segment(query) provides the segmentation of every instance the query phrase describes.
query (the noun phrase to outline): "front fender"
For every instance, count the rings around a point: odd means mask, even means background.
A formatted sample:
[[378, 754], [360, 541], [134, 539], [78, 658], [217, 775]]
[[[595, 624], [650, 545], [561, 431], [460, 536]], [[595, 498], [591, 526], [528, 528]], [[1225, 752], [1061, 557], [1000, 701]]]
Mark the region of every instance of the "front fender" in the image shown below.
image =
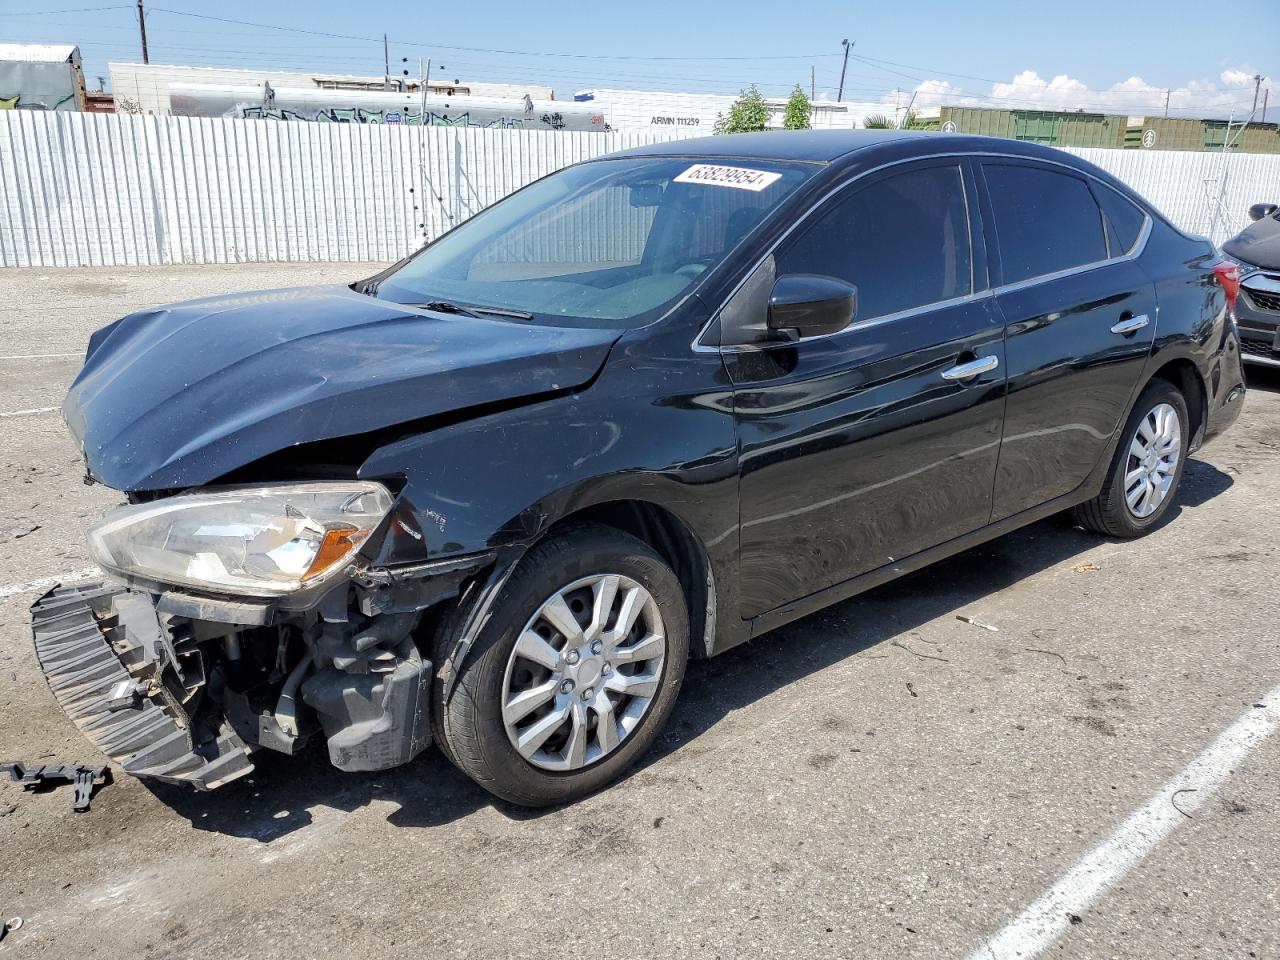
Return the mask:
[[[621, 342], [596, 380], [582, 391], [482, 416], [398, 441], [375, 451], [359, 469], [359, 477], [401, 482], [401, 509], [411, 511], [429, 560], [530, 545], [557, 522], [591, 506], [613, 501], [641, 501], [663, 507], [686, 525], [704, 548], [718, 587], [718, 609], [737, 612], [736, 595], [724, 592], [733, 584], [738, 542], [737, 451], [730, 386], [718, 353], [690, 351], [687, 339], [674, 341], [670, 353], [655, 360], [663, 341], [634, 335]], [[402, 562], [389, 538], [376, 562], [381, 566]]]

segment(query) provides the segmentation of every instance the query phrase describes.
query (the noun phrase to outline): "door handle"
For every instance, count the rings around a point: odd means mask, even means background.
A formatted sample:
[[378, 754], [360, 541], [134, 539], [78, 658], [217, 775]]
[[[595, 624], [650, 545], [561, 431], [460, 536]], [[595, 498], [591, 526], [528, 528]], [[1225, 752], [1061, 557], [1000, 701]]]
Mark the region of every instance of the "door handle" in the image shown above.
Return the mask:
[[956, 365], [945, 370], [940, 374], [943, 379], [950, 381], [965, 380], [997, 368], [999, 364], [998, 356], [991, 355]]
[[1131, 316], [1122, 319], [1109, 329], [1114, 334], [1123, 335], [1127, 335], [1143, 328], [1149, 324], [1149, 317], [1143, 313], [1143, 315]]

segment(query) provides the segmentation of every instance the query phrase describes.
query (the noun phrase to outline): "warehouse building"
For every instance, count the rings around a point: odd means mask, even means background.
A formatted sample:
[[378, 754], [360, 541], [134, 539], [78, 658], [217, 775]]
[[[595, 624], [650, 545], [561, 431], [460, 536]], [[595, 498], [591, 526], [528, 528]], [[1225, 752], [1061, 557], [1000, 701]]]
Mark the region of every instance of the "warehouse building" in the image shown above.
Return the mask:
[[0, 109], [19, 109], [49, 111], [79, 111], [85, 109], [86, 95], [79, 47], [68, 44], [0, 43]]
[[[270, 85], [274, 89], [330, 90], [356, 92], [381, 92], [388, 89], [405, 94], [422, 94], [420, 78], [392, 78], [285, 71], [129, 63], [110, 63], [109, 68], [112, 92], [119, 112], [166, 115], [170, 113], [171, 87], [188, 85], [238, 87]], [[533, 84], [503, 84], [433, 80], [426, 91], [429, 95], [468, 96], [522, 100], [527, 97], [535, 101], [555, 99], [552, 87]]]
[[[918, 119], [933, 129], [1018, 139], [1059, 147], [1092, 147], [1189, 151], [1222, 151], [1228, 134], [1228, 121], [1222, 120], [1173, 118], [1062, 111], [1010, 110], [960, 106], [944, 106], [918, 112]], [[1244, 126], [1237, 120], [1230, 127], [1230, 151], [1244, 153], [1280, 153], [1280, 124], [1253, 122]]]
[[[609, 129], [628, 132], [668, 131], [676, 129], [693, 133], [710, 134], [719, 115], [726, 114], [737, 97], [729, 95], [630, 90], [607, 88], [590, 88], [575, 93], [574, 100], [581, 103], [591, 103], [603, 113]], [[886, 113], [886, 106], [880, 103], [842, 102], [815, 99], [811, 106], [811, 125], [815, 128], [851, 129], [861, 126], [868, 115]], [[781, 127], [786, 98], [766, 98], [772, 127]]]

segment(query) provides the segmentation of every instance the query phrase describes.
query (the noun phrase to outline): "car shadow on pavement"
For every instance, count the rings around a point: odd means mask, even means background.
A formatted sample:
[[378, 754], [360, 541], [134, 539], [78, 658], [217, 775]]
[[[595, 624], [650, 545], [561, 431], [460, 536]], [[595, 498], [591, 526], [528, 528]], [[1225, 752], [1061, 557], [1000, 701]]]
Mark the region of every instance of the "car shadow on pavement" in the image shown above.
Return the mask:
[[[1102, 540], [1060, 516], [1031, 525], [814, 614], [710, 660], [691, 661], [681, 695], [666, 732], [628, 777], [694, 741], [732, 712], [749, 705], [806, 676], [900, 636], [939, 616], [966, 611], [980, 615], [980, 601], [994, 592], [1097, 546]], [[488, 804], [513, 820], [535, 819], [549, 811], [524, 809], [496, 800], [470, 781], [433, 748], [403, 767], [375, 773], [341, 773], [330, 766], [322, 740], [293, 758], [260, 750], [251, 775], [211, 793], [199, 794], [184, 788], [146, 782], [153, 794], [198, 829], [271, 843], [336, 812], [348, 813], [382, 800], [396, 805], [387, 822], [400, 827], [429, 827], [450, 823]], [[1194, 458], [1186, 464], [1178, 505], [1164, 522], [1173, 520], [1183, 509], [1199, 507], [1231, 487], [1232, 477]]]

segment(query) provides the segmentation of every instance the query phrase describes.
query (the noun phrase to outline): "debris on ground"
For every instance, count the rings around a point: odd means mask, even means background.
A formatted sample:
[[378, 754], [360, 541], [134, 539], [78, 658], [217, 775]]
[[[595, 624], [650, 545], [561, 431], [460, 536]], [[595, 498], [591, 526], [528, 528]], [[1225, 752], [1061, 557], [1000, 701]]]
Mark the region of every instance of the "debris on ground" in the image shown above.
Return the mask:
[[909, 681], [905, 684], [907, 690], [913, 698], [918, 697], [918, 694], [914, 688], [913, 684]]
[[33, 765], [18, 761], [0, 762], [0, 773], [8, 773], [11, 781], [21, 783], [26, 790], [33, 791], [56, 786], [59, 781], [71, 782], [74, 786], [71, 808], [73, 812], [87, 812], [90, 808], [90, 800], [97, 787], [104, 786], [111, 782], [110, 768], [106, 765], [66, 764], [47, 764]]
[[994, 632], [998, 632], [998, 627], [986, 623], [965, 615], [957, 615], [957, 619], [961, 621], [986, 630]]
[[907, 652], [918, 658], [932, 660], [947, 663], [951, 662], [947, 659], [942, 657], [921, 653], [911, 648], [904, 643], [896, 639], [890, 640], [890, 645], [903, 649]]
[[1073, 568], [1075, 572], [1079, 573], [1090, 572], [1095, 572], [1101, 569], [1100, 565], [1092, 561], [1086, 561], [1078, 564]]
[[1185, 793], [1193, 793], [1197, 792], [1197, 788], [1181, 788], [1173, 792], [1170, 797], [1170, 802], [1174, 809], [1188, 819], [1194, 819], [1193, 815], [1178, 805], [1177, 800], [1178, 796]]
[[21, 928], [24, 922], [22, 916], [15, 916], [0, 924], [0, 941], [3, 941], [8, 934]]
[[1066, 659], [1061, 654], [1051, 650], [1038, 648], [1029, 648], [1023, 647], [1024, 651], [1052, 656], [1060, 660], [1063, 663], [1064, 667], [1067, 663]]

